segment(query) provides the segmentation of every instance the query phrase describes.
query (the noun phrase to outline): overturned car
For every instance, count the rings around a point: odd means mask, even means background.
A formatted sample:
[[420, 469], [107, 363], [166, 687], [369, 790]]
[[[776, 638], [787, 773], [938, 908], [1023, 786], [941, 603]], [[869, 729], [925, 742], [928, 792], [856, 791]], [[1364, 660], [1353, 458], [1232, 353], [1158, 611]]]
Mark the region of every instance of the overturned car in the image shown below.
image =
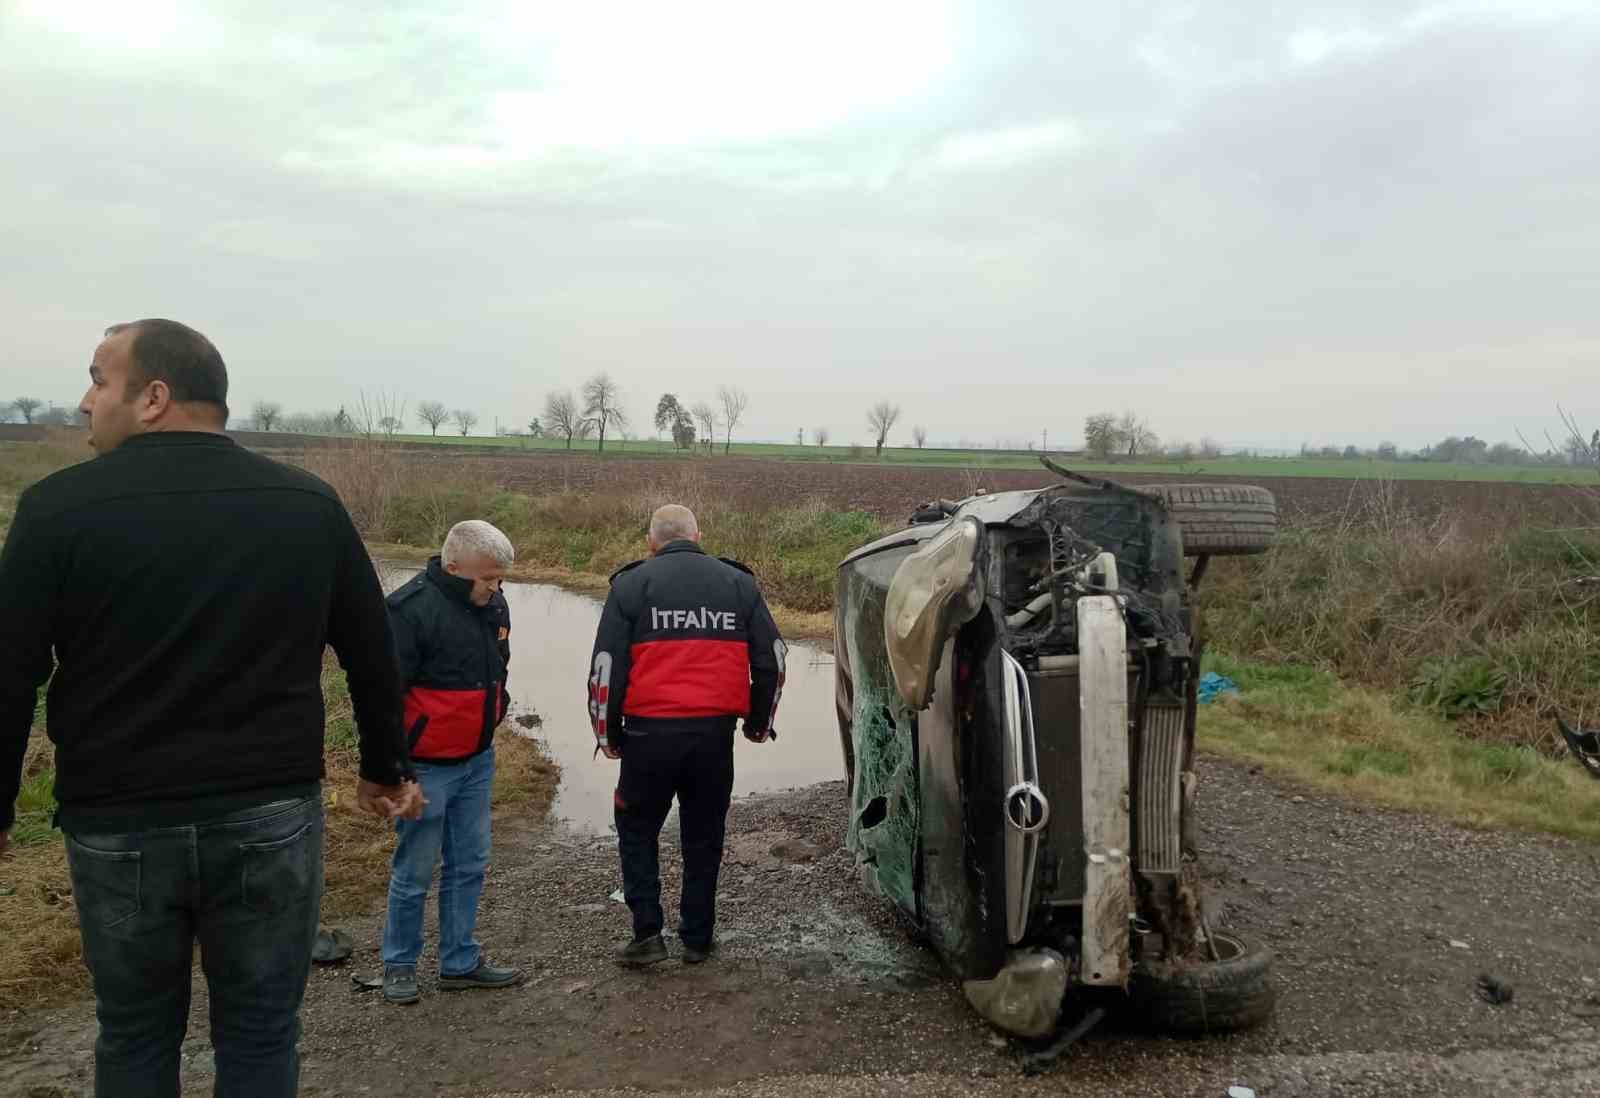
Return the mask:
[[1267, 1018], [1274, 1004], [1266, 953], [1207, 924], [1195, 860], [1196, 776], [1193, 761], [1199, 659], [1190, 596], [1212, 554], [1262, 552], [1277, 527], [1273, 497], [1261, 488], [1217, 485], [1126, 487], [1049, 466], [1068, 479], [1051, 487], [925, 504], [906, 527], [853, 552], [839, 567], [835, 619], [836, 699], [851, 802], [847, 841], [863, 879], [898, 908], [962, 981], [969, 1002], [992, 1023], [1018, 1035], [1040, 1038], [1056, 1031], [1070, 989], [1112, 989], [1157, 1027], [1189, 1032], [1243, 1028]]

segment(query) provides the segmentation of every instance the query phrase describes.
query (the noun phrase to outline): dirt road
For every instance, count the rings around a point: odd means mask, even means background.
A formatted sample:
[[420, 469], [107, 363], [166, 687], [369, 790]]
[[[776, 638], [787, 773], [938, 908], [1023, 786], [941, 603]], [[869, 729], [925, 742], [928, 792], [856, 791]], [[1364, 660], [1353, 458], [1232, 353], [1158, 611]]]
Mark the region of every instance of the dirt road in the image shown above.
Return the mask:
[[[526, 821], [501, 820], [480, 933], [494, 957], [531, 967], [530, 983], [512, 992], [442, 994], [425, 978], [422, 1005], [398, 1009], [352, 987], [350, 973], [374, 973], [379, 917], [348, 923], [360, 950], [348, 967], [314, 972], [305, 1013], [305, 1095], [698, 1094], [722, 1096], [916, 1094], [1224, 1095], [1236, 1083], [1266, 1095], [1591, 1095], [1600, 1092], [1600, 849], [1550, 839], [1471, 832], [1421, 819], [1306, 795], [1230, 764], [1206, 761], [1204, 855], [1216, 922], [1276, 950], [1280, 1006], [1274, 1023], [1249, 1035], [1175, 1042], [1121, 1024], [1104, 1027], [1069, 1053], [1051, 1075], [1022, 1080], [1018, 1048], [981, 1025], [934, 963], [854, 881], [848, 857], [839, 850], [844, 792], [840, 782], [735, 802], [721, 916], [722, 952], [712, 964], [693, 969], [672, 961], [642, 975], [615, 969], [608, 957], [625, 930], [625, 909], [608, 897], [619, 884], [612, 842]], [[47, 1096], [88, 1094], [93, 1009], [87, 1004], [30, 1017], [5, 1015], [0, 1094]], [[197, 995], [184, 1093], [209, 1094], [204, 993]], [[1514, 1001], [1493, 1007], [1473, 995], [1480, 972], [1512, 984]]]

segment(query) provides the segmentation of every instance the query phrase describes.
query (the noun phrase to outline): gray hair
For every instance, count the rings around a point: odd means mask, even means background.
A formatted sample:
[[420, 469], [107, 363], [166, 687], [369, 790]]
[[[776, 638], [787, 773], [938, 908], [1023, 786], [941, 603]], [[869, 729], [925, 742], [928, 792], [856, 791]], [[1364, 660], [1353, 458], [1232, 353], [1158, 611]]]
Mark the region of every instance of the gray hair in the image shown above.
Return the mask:
[[464, 563], [468, 559], [476, 557], [494, 561], [502, 567], [509, 567], [515, 559], [515, 551], [508, 537], [494, 525], [482, 520], [467, 520], [454, 525], [446, 537], [441, 553], [442, 561], [445, 565]]
[[657, 509], [652, 517], [649, 534], [651, 541], [658, 546], [663, 546], [673, 541], [693, 539], [699, 532], [698, 524], [695, 516], [691, 510], [684, 506], [676, 504], [668, 504]]

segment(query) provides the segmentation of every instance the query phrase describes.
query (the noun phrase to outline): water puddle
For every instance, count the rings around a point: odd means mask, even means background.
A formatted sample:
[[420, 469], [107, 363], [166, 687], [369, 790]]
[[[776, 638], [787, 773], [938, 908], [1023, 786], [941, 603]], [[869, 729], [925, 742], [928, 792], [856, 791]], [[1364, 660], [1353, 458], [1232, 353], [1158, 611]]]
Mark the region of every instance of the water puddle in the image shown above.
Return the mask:
[[[512, 661], [509, 679], [514, 715], [500, 730], [538, 738], [562, 768], [561, 786], [551, 813], [576, 830], [602, 833], [612, 828], [612, 797], [619, 764], [594, 754], [594, 739], [588, 718], [586, 688], [590, 657], [601, 609], [599, 601], [554, 586], [509, 583], [503, 588], [512, 613]], [[776, 741], [758, 745], [736, 737], [734, 796], [802, 787], [823, 781], [843, 779], [843, 763], [834, 704], [834, 664], [830, 653], [791, 642]], [[383, 570], [385, 589], [392, 589], [415, 572], [391, 566]], [[529, 731], [520, 726], [516, 716], [535, 712], [543, 723]]]

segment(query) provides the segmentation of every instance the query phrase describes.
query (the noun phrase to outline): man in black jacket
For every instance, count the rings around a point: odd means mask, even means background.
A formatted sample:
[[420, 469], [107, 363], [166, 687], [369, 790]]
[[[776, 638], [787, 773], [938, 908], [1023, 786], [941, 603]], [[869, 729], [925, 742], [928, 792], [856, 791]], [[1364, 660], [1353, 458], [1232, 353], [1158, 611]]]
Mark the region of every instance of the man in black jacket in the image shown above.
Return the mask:
[[310, 965], [322, 887], [323, 655], [330, 642], [346, 670], [360, 736], [360, 806], [384, 817], [421, 812], [400, 724], [400, 689], [381, 589], [360, 538], [334, 492], [317, 478], [244, 451], [225, 436], [227, 373], [222, 358], [204, 335], [170, 320], [146, 320], [111, 328], [94, 354], [82, 407], [98, 458], [44, 479], [22, 494], [0, 561], [0, 834], [11, 827], [38, 688], [48, 680], [47, 732], [55, 748], [55, 786], [86, 958], [97, 995], [96, 1094], [175, 1096], [190, 1005], [192, 949], [198, 940], [209, 987], [219, 1094], [292, 1095], [298, 1087], [298, 1014]]
[[478, 904], [490, 855], [491, 788], [494, 771], [493, 734], [508, 708], [510, 614], [500, 584], [515, 555], [505, 533], [488, 523], [471, 519], [450, 529], [440, 555], [431, 559], [426, 569], [388, 597], [404, 688], [404, 717], [410, 751], [427, 805], [420, 819], [398, 821], [382, 949], [385, 999], [398, 1004], [416, 1003], [420, 996], [415, 969], [423, 944], [423, 908], [436, 863], [439, 867], [440, 990], [510, 987], [522, 981], [519, 969], [488, 964], [474, 935]]
[[714, 946], [715, 897], [734, 776], [733, 749], [736, 720], [743, 716], [745, 738], [761, 744], [771, 738], [784, 676], [785, 647], [752, 573], [740, 563], [708, 556], [699, 546], [701, 535], [694, 515], [685, 506], [667, 505], [653, 515], [648, 540], [651, 558], [629, 565], [614, 574], [597, 635], [587, 692], [598, 750], [622, 765], [614, 802], [625, 897], [633, 916], [633, 939], [620, 953], [624, 965], [648, 965], [666, 959], [660, 891], [658, 837], [675, 795], [678, 799], [684, 868], [679, 931], [686, 964], [704, 962]]

